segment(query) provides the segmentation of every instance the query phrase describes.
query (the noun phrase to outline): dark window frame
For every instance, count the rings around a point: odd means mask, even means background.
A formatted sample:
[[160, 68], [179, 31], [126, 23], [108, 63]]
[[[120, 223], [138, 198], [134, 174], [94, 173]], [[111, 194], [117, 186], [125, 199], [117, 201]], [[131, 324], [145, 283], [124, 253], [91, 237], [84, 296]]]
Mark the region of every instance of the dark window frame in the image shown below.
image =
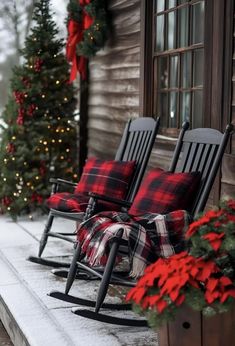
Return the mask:
[[[204, 42], [205, 46], [204, 51], [205, 56], [204, 73], [204, 79], [203, 126], [212, 127], [223, 130], [226, 123], [230, 122], [231, 116], [231, 83], [232, 59], [232, 40], [229, 39], [233, 29], [233, 20], [234, 0], [223, 1], [219, 0], [205, 0], [205, 37]], [[146, 114], [154, 116], [154, 102], [153, 87], [154, 69], [152, 56], [154, 40], [153, 29], [153, 11], [154, 1], [141, 0], [141, 37], [140, 96], [140, 114]], [[177, 135], [177, 131], [163, 134], [172, 135]]]

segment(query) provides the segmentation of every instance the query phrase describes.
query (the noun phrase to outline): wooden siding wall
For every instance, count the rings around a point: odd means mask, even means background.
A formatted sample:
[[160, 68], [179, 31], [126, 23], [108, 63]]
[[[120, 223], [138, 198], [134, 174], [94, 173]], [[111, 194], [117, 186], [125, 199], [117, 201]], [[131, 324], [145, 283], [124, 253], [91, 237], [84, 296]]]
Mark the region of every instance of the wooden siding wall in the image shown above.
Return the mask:
[[139, 116], [139, 86], [140, 64], [140, 0], [108, 0], [108, 6], [111, 16], [112, 28], [109, 40], [104, 50], [100, 51], [97, 56], [91, 59], [89, 64], [90, 72], [90, 78], [88, 108], [88, 156], [93, 155], [97, 157], [109, 159], [114, 157], [117, 148], [126, 122], [130, 118], [135, 118]]

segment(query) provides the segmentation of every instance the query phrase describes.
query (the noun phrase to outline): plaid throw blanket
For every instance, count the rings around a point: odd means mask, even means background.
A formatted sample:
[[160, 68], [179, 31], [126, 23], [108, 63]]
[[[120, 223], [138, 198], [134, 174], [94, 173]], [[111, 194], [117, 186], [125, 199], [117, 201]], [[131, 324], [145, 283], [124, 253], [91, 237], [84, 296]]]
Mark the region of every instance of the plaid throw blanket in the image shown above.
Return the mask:
[[[165, 215], [151, 213], [136, 217], [130, 217], [127, 213], [105, 211], [97, 214], [80, 224], [77, 229], [77, 241], [81, 244], [82, 252], [84, 256], [84, 260], [92, 266], [106, 265], [110, 247], [110, 242], [120, 228], [124, 229], [123, 237], [128, 247], [128, 254], [131, 271], [131, 276], [138, 277], [142, 275], [146, 266], [155, 261], [160, 257], [168, 257], [183, 250], [184, 246], [184, 233], [188, 226], [190, 221], [190, 216], [185, 210], [178, 210]], [[122, 256], [117, 257], [117, 262], [121, 260]]]

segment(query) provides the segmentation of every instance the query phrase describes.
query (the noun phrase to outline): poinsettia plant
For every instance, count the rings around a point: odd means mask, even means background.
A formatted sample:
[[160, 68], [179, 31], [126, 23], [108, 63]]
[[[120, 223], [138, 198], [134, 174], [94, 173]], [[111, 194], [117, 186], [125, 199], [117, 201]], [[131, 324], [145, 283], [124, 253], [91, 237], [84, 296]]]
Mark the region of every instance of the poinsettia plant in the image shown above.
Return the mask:
[[133, 302], [136, 311], [146, 316], [150, 326], [156, 327], [174, 318], [179, 308], [184, 304], [195, 310], [200, 311], [205, 315], [212, 315], [218, 313], [227, 311], [231, 306], [235, 298], [235, 200], [222, 201], [219, 208], [207, 212], [191, 224], [186, 232], [187, 246], [188, 251], [185, 251], [167, 258], [160, 258], [154, 263], [147, 267], [145, 273], [137, 283], [136, 287], [130, 290], [127, 296], [127, 300]]

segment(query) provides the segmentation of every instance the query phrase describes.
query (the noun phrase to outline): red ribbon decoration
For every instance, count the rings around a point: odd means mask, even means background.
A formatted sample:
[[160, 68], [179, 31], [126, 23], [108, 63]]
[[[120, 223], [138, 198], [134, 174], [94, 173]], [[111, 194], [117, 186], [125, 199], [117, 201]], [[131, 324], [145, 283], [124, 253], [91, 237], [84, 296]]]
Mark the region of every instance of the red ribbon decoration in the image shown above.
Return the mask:
[[[69, 20], [68, 27], [68, 38], [66, 48], [66, 54], [68, 61], [72, 62], [72, 65], [70, 75], [70, 81], [71, 83], [76, 77], [78, 71], [84, 81], [87, 75], [86, 70], [87, 58], [83, 56], [76, 56], [76, 47], [78, 43], [82, 41], [83, 37], [83, 31], [88, 29], [92, 25], [94, 20], [83, 9], [82, 18], [82, 22], [80, 23], [72, 19]], [[90, 3], [90, 0], [80, 0], [79, 2], [82, 7]]]

